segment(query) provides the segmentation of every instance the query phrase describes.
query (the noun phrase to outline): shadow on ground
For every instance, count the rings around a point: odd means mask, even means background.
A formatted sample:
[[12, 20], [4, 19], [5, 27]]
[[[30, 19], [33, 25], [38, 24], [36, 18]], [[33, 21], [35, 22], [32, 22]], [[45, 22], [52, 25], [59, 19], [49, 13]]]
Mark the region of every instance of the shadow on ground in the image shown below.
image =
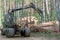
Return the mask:
[[18, 36], [18, 35], [11, 38], [7, 38], [6, 36], [1, 36], [0, 34], [0, 40], [60, 40], [60, 35], [59, 37], [60, 33], [58, 36], [58, 34], [54, 34], [48, 33], [49, 34], [45, 33], [41, 33], [37, 32], [38, 33], [31, 33], [31, 36], [30, 37], [26, 37]]

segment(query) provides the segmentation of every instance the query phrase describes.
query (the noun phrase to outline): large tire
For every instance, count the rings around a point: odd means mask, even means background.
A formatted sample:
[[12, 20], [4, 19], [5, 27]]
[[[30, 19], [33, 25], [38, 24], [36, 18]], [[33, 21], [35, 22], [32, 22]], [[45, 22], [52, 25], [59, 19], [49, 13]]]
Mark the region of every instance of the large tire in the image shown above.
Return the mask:
[[21, 31], [21, 35], [25, 37], [29, 37], [31, 33], [30, 29], [26, 27], [27, 28], [23, 28]]
[[1, 35], [3, 35], [4, 36], [7, 28], [2, 28], [1, 31]]
[[7, 29], [5, 35], [6, 33], [6, 37], [10, 38], [14, 36], [15, 35], [15, 31], [14, 28], [9, 28]]

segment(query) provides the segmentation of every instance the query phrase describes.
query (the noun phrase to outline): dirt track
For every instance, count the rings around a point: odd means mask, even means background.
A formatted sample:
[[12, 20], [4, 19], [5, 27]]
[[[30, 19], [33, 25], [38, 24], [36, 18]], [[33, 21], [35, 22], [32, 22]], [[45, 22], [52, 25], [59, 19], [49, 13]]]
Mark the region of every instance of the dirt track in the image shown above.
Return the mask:
[[30, 37], [26, 37], [16, 36], [12, 38], [6, 38], [5, 36], [1, 36], [0, 34], [0, 40], [58, 40], [54, 37], [46, 37], [39, 34], [36, 34], [32, 33]]

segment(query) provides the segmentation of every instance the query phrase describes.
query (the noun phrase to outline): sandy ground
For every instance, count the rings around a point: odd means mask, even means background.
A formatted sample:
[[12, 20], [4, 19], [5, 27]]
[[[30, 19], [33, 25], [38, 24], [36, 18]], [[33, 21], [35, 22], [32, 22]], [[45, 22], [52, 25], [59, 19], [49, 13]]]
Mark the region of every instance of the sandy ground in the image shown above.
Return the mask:
[[0, 33], [0, 40], [58, 40], [54, 37], [46, 37], [39, 34], [32, 33], [30, 37], [26, 37], [16, 36], [12, 38], [6, 38], [6, 36], [2, 36]]

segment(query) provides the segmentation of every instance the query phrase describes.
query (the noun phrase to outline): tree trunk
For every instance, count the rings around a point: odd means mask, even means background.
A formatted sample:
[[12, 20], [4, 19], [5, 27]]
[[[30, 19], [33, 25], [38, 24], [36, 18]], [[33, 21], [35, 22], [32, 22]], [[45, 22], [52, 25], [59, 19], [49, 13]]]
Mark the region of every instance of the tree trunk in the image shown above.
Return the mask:
[[56, 4], [56, 12], [57, 18], [59, 22], [59, 32], [60, 30], [60, 11], [59, 4], [59, 0], [55, 0]]
[[49, 13], [48, 4], [48, 0], [44, 0], [46, 1], [46, 5], [47, 15], [48, 19], [47, 17], [48, 21], [50, 21], [50, 19], [49, 15], [50, 17]]
[[42, 22], [45, 22], [45, 0], [42, 0], [43, 5], [42, 3], [43, 7], [43, 17]]
[[53, 10], [52, 11], [53, 6], [52, 3], [53, 5], [53, 0], [50, 0], [50, 21], [52, 21], [52, 12]]
[[6, 0], [4, 0], [4, 12], [6, 15], [7, 11], [6, 6], [7, 8], [6, 4]]

